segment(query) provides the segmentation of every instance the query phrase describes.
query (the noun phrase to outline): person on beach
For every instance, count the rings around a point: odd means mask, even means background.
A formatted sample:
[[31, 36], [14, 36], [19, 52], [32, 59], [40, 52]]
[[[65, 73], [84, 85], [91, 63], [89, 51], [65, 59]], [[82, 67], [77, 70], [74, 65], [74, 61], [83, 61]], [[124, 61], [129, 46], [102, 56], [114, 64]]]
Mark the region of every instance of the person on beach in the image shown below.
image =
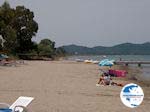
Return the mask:
[[104, 85], [104, 86], [108, 85], [112, 86], [110, 85], [117, 86], [121, 86], [122, 88], [123, 84], [119, 83], [113, 82], [111, 77], [106, 73], [103, 73], [99, 79], [98, 84], [97, 82], [96, 86]]
[[104, 76], [103, 73], [99, 79], [98, 84], [99, 85], [104, 85], [105, 84], [104, 80]]
[[104, 75], [103, 73], [99, 79], [98, 84], [101, 85], [110, 85], [111, 84], [111, 80], [112, 80], [110, 76], [108, 74], [104, 73]]

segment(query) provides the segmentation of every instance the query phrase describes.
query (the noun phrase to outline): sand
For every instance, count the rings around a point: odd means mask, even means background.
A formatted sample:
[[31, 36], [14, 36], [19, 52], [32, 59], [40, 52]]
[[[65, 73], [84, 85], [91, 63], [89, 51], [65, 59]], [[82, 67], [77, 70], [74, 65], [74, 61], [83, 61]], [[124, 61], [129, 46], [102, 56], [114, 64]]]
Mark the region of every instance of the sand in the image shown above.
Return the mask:
[[[123, 105], [120, 99], [120, 95], [121, 87], [113, 86], [104, 86], [96, 87], [95, 83], [96, 84], [98, 80], [99, 68], [97, 65], [63, 61], [25, 61], [25, 65], [20, 65], [16, 67], [0, 67], [0, 102], [4, 102], [10, 104], [11, 104], [20, 96], [30, 96], [36, 99], [28, 106], [29, 112], [121, 112], [148, 112], [150, 109], [150, 87], [142, 86], [144, 90], [145, 96], [143, 103], [138, 107], [134, 109], [131, 109]], [[122, 83], [129, 83], [133, 81], [129, 80], [125, 80], [115, 79], [115, 81]]]

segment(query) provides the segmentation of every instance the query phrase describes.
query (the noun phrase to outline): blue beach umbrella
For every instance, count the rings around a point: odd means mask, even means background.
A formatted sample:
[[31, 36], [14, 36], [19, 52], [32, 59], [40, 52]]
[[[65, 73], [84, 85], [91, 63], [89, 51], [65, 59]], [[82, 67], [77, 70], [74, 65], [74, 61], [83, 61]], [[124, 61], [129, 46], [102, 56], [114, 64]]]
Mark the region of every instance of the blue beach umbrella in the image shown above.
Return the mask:
[[0, 54], [0, 59], [4, 59], [8, 58], [8, 56], [3, 54]]
[[0, 54], [0, 59], [4, 59], [4, 58], [2, 54]]
[[101, 60], [99, 63], [99, 66], [110, 66], [110, 67], [114, 65], [114, 61], [116, 60], [103, 59], [105, 60]]

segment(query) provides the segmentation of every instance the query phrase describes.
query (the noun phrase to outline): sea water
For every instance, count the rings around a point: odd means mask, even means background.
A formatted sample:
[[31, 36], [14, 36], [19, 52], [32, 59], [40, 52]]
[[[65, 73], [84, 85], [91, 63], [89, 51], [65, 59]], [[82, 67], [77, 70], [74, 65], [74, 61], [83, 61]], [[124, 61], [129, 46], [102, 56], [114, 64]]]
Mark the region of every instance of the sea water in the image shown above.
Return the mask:
[[86, 55], [82, 56], [78, 55], [73, 55], [75, 56], [68, 56], [67, 60], [68, 58], [68, 60], [72, 60], [72, 61], [77, 59], [81, 59], [85, 60], [90, 59], [99, 61], [106, 58], [109, 59], [116, 60], [120, 60], [121, 58], [121, 60], [136, 61], [150, 61], [150, 55]]
[[[103, 59], [110, 59], [118, 61], [118, 60], [127, 61], [150, 61], [150, 55], [90, 55], [82, 56], [74, 55], [76, 56], [71, 56], [67, 57], [67, 60], [75, 61], [76, 59], [87, 60], [92, 59], [90, 60], [95, 60], [99, 61]], [[129, 70], [133, 72], [130, 72], [130, 75], [137, 77], [138, 80], [143, 80], [141, 81], [149, 82], [150, 84], [150, 64], [142, 64], [141, 67], [137, 67], [139, 66], [137, 64], [133, 65], [130, 65], [129, 63], [128, 67], [125, 68]]]

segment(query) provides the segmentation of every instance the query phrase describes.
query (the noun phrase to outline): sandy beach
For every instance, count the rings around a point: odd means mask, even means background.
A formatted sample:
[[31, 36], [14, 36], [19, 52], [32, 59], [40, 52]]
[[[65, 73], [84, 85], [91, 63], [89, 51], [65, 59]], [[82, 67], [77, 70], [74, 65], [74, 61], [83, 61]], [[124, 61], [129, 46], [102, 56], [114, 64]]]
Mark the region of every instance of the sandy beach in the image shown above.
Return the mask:
[[[28, 106], [29, 112], [121, 112], [148, 112], [150, 109], [150, 87], [142, 85], [140, 86], [143, 88], [145, 95], [143, 102], [140, 106], [134, 109], [131, 109], [123, 105], [120, 99], [120, 92], [123, 87], [111, 86], [104, 86], [96, 87], [95, 84], [97, 83], [99, 76], [98, 77], [99, 72], [99, 68], [97, 65], [65, 61], [25, 61], [25, 65], [19, 65], [16, 67], [0, 67], [0, 102], [4, 102], [10, 104], [11, 104], [20, 96], [31, 96], [35, 98], [33, 102]], [[127, 80], [115, 79], [116, 82], [123, 83], [131, 83], [133, 80]]]

